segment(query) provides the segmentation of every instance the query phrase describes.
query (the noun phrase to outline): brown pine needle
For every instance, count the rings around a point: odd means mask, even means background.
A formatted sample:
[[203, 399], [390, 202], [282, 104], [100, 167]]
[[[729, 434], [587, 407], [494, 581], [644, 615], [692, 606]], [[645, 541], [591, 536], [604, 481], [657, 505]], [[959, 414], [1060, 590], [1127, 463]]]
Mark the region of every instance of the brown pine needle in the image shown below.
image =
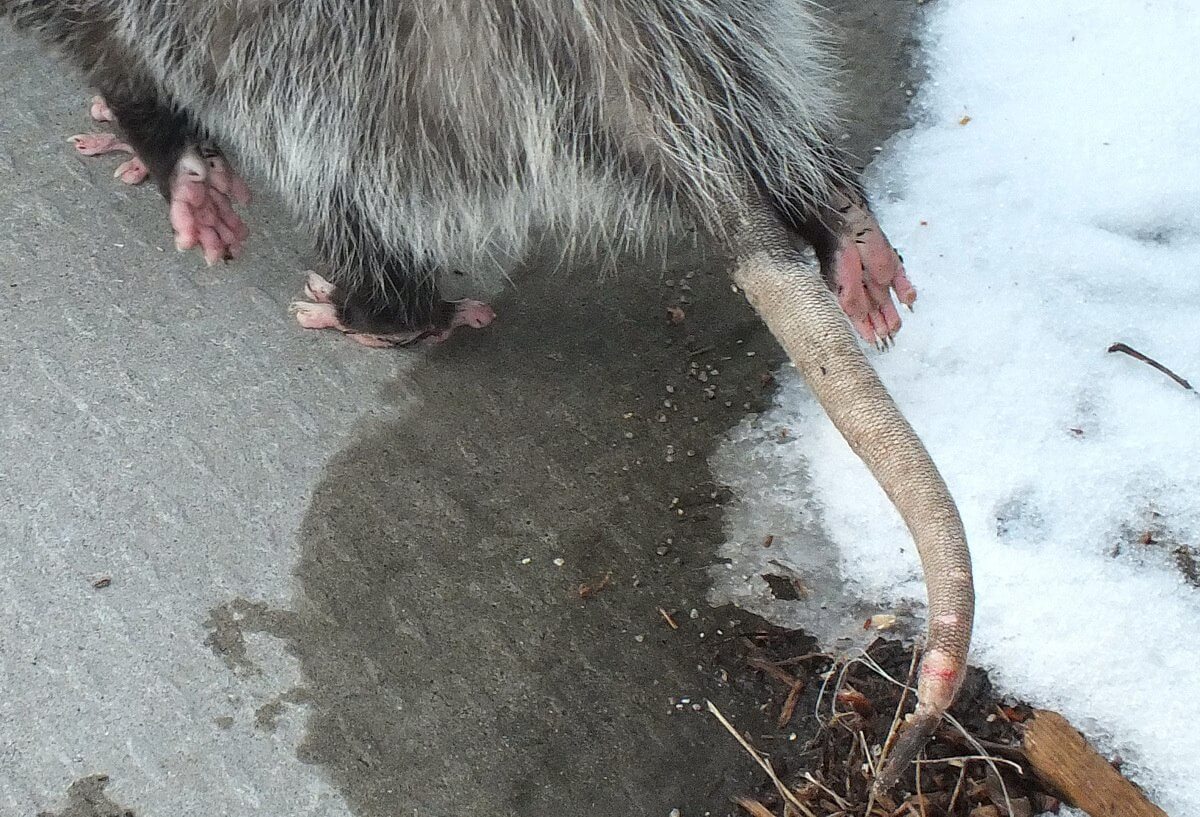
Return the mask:
[[800, 695], [804, 689], [804, 682], [798, 680], [792, 686], [786, 698], [777, 722], [777, 727], [782, 730], [786, 727], [793, 717]]
[[738, 797], [734, 799], [735, 803], [753, 817], [774, 817], [776, 816], [761, 803], [755, 800], [745, 797]]

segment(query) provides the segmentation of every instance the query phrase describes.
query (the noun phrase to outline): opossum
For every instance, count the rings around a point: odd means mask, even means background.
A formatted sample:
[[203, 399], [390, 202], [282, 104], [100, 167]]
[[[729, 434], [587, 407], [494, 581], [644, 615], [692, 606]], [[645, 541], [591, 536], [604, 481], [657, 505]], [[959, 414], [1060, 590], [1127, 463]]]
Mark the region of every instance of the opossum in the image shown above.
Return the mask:
[[314, 238], [328, 278], [313, 274], [295, 316], [307, 328], [334, 328], [369, 346], [443, 338], [457, 325], [485, 327], [494, 313], [483, 303], [445, 301], [438, 280], [450, 269], [485, 270], [499, 257], [520, 257], [536, 233], [556, 233], [568, 247], [606, 254], [642, 247], [664, 225], [689, 220], [734, 256], [733, 279], [798, 366], [838, 429], [884, 487], [915, 538], [928, 578], [929, 628], [919, 679], [917, 712], [876, 780], [881, 788], [895, 780], [955, 697], [965, 670], [975, 605], [970, 559], [958, 510], [934, 464], [876, 376], [853, 333], [886, 347], [901, 325], [892, 296], [910, 307], [916, 295], [901, 261], [872, 216], [859, 182], [831, 135], [839, 131], [839, 103], [829, 38], [806, 0], [174, 0], [0, 0], [0, 10], [70, 58], [102, 95], [92, 109], [96, 119], [116, 119], [126, 139], [79, 137], [82, 152], [121, 149], [137, 154], [118, 171], [126, 182], [149, 176], [168, 200], [178, 248], [200, 247], [209, 263], [238, 255], [247, 230], [231, 204], [248, 196], [217, 144], [271, 182]]

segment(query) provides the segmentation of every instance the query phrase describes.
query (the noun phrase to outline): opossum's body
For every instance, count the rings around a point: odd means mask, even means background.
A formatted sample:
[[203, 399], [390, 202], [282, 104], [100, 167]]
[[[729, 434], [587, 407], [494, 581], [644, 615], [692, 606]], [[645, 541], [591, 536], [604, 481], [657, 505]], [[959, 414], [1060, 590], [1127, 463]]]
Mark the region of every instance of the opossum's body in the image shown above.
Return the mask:
[[318, 240], [339, 286], [357, 290], [361, 282], [376, 286], [381, 312], [404, 307], [416, 324], [429, 317], [434, 288], [426, 282], [451, 266], [475, 272], [487, 269], [491, 257], [519, 257], [537, 227], [558, 228], [578, 246], [644, 242], [673, 210], [719, 230], [719, 205], [739, 195], [740, 178], [757, 178], [776, 199], [796, 206], [797, 218], [815, 217], [837, 183], [847, 184], [846, 168], [829, 146], [835, 108], [819, 28], [801, 0], [530, 0], [289, 2], [285, 0], [194, 0], [166, 3], [143, 0], [8, 0], [16, 22], [51, 37], [85, 69], [116, 109], [137, 105], [137, 123], [156, 137], [203, 130], [273, 181]]
[[[811, 275], [796, 254], [795, 238], [814, 244], [862, 335], [887, 340], [899, 326], [889, 289], [907, 303], [915, 297], [892, 250], [871, 218], [831, 140], [836, 110], [820, 29], [803, 0], [81, 0], [0, 0], [0, 10], [59, 45], [104, 93], [147, 168], [177, 207], [196, 205], [196, 220], [233, 232], [222, 196], [178, 183], [194, 147], [211, 136], [272, 181], [315, 237], [335, 289], [309, 282], [327, 325], [381, 335], [486, 319], [457, 313], [438, 296], [437, 278], [451, 267], [483, 271], [493, 256], [517, 257], [540, 228], [556, 229], [578, 247], [641, 244], [675, 213], [694, 220], [737, 252], [738, 280], [771, 325], [801, 365], [851, 443], [886, 480], [905, 479], [871, 422], [903, 430], [895, 447], [912, 460], [928, 459], [864, 361], [827, 291], [809, 289]], [[923, 686], [922, 700], [944, 709], [959, 684], [971, 607], [939, 608], [931, 580], [933, 686]], [[955, 593], [971, 583], [956, 512], [930, 463], [928, 491], [911, 494], [884, 482], [912, 528], [915, 515], [933, 516], [952, 556]], [[799, 316], [778, 312], [794, 300]], [[943, 624], [956, 634], [939, 640]]]

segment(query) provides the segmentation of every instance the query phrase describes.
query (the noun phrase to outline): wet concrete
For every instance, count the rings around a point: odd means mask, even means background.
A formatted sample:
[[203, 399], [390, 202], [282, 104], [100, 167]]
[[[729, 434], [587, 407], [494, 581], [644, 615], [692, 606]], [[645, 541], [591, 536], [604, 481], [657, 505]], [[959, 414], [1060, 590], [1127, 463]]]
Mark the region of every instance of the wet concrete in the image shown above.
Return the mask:
[[135, 813], [113, 801], [104, 791], [110, 781], [106, 775], [98, 774], [82, 778], [71, 784], [66, 793], [67, 805], [59, 811], [40, 812], [38, 817], [135, 817]]
[[[671, 699], [710, 697], [736, 721], [753, 728], [759, 716], [723, 683], [711, 647], [749, 617], [705, 608], [706, 573], [721, 535], [719, 486], [714, 484], [706, 462], [717, 437], [749, 407], [756, 410], [770, 391], [764, 379], [782, 359], [750, 310], [729, 289], [722, 260], [690, 247], [677, 253], [659, 276], [631, 270], [602, 287], [586, 268], [546, 276], [536, 260], [515, 276], [520, 289], [498, 303], [501, 319], [493, 329], [430, 355], [395, 389], [422, 395], [422, 406], [397, 422], [372, 423], [329, 466], [304, 524], [299, 618], [290, 646], [300, 658], [314, 708], [302, 756], [327, 768], [358, 814], [574, 815], [722, 814], [753, 772], [749, 760], [709, 716], [673, 710]], [[912, 4], [841, 4], [839, 20], [847, 26], [855, 72], [857, 152], [864, 155], [906, 109], [904, 54]], [[578, 588], [611, 576], [607, 589], [581, 600]], [[666, 308], [678, 305], [687, 313], [682, 325], [669, 324]], [[660, 609], [681, 626], [671, 630]]]

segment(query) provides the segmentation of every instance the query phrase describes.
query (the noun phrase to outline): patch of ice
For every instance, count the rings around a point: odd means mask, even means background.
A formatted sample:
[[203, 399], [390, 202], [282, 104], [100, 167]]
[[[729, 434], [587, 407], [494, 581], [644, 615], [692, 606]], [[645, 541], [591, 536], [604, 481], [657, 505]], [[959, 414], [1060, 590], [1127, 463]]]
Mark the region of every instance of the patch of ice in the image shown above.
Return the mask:
[[[904, 257], [920, 296], [893, 352], [873, 356], [882, 378], [923, 438], [961, 507], [973, 553], [979, 602], [973, 662], [988, 669], [1004, 691], [1065, 713], [1104, 749], [1123, 755], [1129, 773], [1172, 815], [1200, 815], [1200, 638], [1200, 590], [1188, 584], [1173, 560], [1176, 546], [1200, 546], [1200, 398], [1139, 361], [1105, 350], [1123, 341], [1200, 385], [1200, 356], [1195, 313], [1200, 300], [1200, 107], [1188, 99], [1200, 85], [1200, 29], [1191, 0], [1009, 0], [1000, 4], [945, 0], [931, 11], [925, 38], [929, 78], [917, 97], [917, 126], [891, 142], [871, 171], [877, 214]], [[723, 478], [737, 485], [743, 502], [730, 517], [729, 578], [715, 593], [792, 625], [813, 629], [813, 609], [771, 599], [759, 578], [763, 534], [777, 533], [776, 558], [801, 571], [813, 564], [812, 541], [831, 541], [837, 554], [820, 569], [845, 581], [824, 600], [839, 613], [817, 621], [826, 636], [857, 616], [845, 612], [847, 599], [860, 598], [885, 607], [925, 602], [916, 554], [897, 514], [788, 367], [776, 409], [741, 428], [716, 463]], [[790, 428], [792, 441], [780, 442], [778, 428]], [[1138, 544], [1148, 531], [1159, 544]]]

